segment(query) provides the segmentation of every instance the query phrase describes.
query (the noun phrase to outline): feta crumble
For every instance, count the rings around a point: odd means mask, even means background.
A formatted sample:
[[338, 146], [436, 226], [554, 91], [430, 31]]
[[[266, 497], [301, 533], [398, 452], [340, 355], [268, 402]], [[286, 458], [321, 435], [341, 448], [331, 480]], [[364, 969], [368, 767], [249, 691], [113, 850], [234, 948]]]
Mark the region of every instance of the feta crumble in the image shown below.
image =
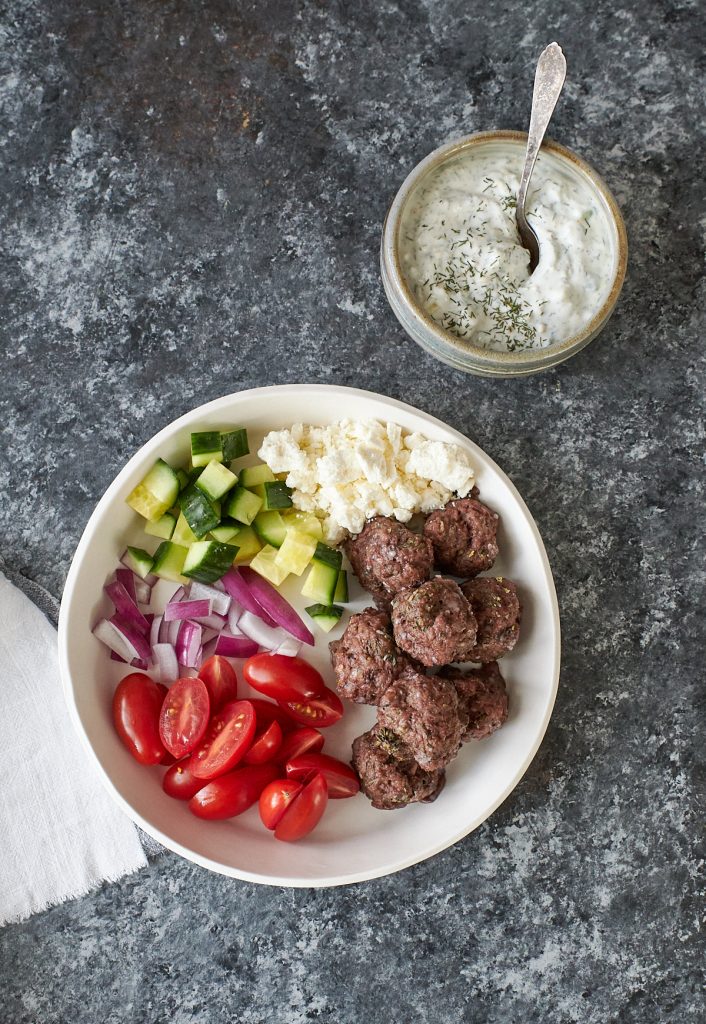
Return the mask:
[[338, 544], [349, 534], [359, 534], [368, 519], [378, 515], [392, 516], [400, 522], [407, 522], [417, 512], [427, 512], [442, 506], [454, 496], [466, 497], [474, 486], [475, 474], [467, 453], [457, 445], [429, 439], [417, 432], [405, 434], [397, 424], [368, 420], [363, 421], [343, 420], [325, 427], [300, 424], [267, 434], [257, 455], [275, 474], [287, 473], [286, 483], [292, 488], [292, 500], [296, 508], [317, 514], [322, 520], [325, 538], [329, 544]]

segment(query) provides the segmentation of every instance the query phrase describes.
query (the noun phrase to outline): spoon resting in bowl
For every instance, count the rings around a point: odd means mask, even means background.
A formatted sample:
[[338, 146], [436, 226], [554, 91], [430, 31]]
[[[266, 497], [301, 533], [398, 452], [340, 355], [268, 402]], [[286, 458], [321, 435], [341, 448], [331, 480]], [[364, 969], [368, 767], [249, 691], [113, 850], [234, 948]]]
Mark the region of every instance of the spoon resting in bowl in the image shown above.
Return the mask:
[[517, 196], [516, 211], [516, 222], [522, 244], [529, 252], [529, 270], [532, 275], [539, 262], [539, 240], [534, 230], [528, 222], [525, 208], [529, 184], [539, 150], [566, 77], [566, 62], [562, 48], [554, 41], [540, 55], [536, 69], [526, 155]]

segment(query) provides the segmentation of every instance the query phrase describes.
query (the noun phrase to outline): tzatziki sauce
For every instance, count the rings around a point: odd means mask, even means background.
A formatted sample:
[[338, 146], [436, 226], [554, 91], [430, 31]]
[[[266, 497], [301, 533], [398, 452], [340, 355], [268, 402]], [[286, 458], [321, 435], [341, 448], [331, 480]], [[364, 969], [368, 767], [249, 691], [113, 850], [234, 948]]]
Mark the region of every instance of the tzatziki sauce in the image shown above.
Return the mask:
[[422, 180], [407, 204], [399, 236], [399, 252], [402, 271], [418, 303], [436, 323], [459, 338], [488, 350], [511, 351], [545, 348], [575, 336], [587, 326], [608, 297], [615, 271], [615, 250], [610, 221], [597, 193], [576, 169], [549, 153], [540, 153], [532, 177], [526, 208], [529, 221], [539, 239], [540, 257], [537, 269], [530, 276], [528, 251], [522, 246], [515, 220], [516, 200], [525, 147], [497, 142], [468, 148]]

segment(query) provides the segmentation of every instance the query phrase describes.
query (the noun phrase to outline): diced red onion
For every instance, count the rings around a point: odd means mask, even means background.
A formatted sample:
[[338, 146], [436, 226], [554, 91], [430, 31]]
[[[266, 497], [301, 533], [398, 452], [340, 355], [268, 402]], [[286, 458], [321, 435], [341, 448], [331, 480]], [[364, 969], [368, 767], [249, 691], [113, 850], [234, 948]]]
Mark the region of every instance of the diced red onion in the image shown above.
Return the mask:
[[202, 645], [206, 646], [205, 645], [209, 642], [215, 638], [220, 634], [220, 630], [216, 630], [211, 628], [205, 627], [204, 628], [202, 623], [200, 623], [202, 626]]
[[291, 605], [285, 600], [275, 587], [249, 567], [244, 566], [240, 570], [242, 577], [254, 598], [272, 620], [303, 643], [313, 646], [315, 642], [314, 636]]
[[205, 641], [202, 648], [202, 664], [216, 653], [216, 644], [219, 637], [212, 637]]
[[175, 620], [184, 619], [193, 619], [211, 615], [212, 603], [210, 600], [182, 600], [180, 601], [171, 601], [166, 605], [164, 615], [165, 620], [170, 622]]
[[232, 598], [248, 611], [262, 619], [267, 625], [275, 627], [276, 623], [267, 613], [255, 598], [245, 580], [240, 574], [238, 570], [230, 569], [222, 578], [223, 583]]
[[240, 632], [238, 623], [243, 613], [243, 607], [237, 601], [233, 600], [229, 610], [227, 619], [229, 628], [232, 633]]
[[150, 646], [153, 648], [160, 642], [160, 635], [163, 624], [164, 617], [162, 616], [155, 615], [152, 621], [149, 639]]
[[[148, 663], [139, 659], [134, 659], [129, 663], [131, 667], [144, 671], [148, 669]], [[119, 662], [123, 664], [128, 664], [120, 655], [111, 650], [110, 655], [111, 660]]]
[[115, 576], [116, 580], [121, 583], [135, 604], [138, 604], [135, 582], [138, 578], [132, 571], [124, 567], [116, 569]]
[[226, 624], [226, 619], [222, 616], [218, 615], [214, 614], [202, 616], [203, 615], [191, 616], [193, 620], [198, 622], [202, 627], [206, 627], [217, 632], [223, 629]]
[[276, 653], [284, 656], [293, 657], [298, 657], [302, 644], [295, 638], [289, 635], [273, 653]]
[[144, 580], [133, 574], [136, 597], [139, 604], [150, 605], [152, 594], [152, 587]]
[[[238, 658], [247, 658], [252, 656], [258, 652], [258, 644], [253, 640], [243, 636], [237, 637], [231, 636], [226, 633], [221, 633], [216, 639], [213, 653], [227, 657]], [[207, 651], [204, 647], [204, 657]]]
[[104, 587], [105, 592], [114, 605], [117, 613], [125, 620], [131, 623], [144, 634], [149, 631], [149, 622], [140, 611], [137, 605], [123, 584], [116, 579]]
[[176, 680], [179, 675], [179, 666], [177, 656], [174, 648], [169, 644], [164, 644], [156, 643], [153, 648], [154, 661], [158, 680], [162, 682], [167, 682]]
[[182, 622], [181, 620], [176, 620], [165, 624], [167, 628], [166, 637], [163, 641], [160, 636], [160, 642], [166, 642], [172, 644], [172, 646], [176, 646]]
[[184, 586], [179, 586], [169, 599], [169, 603], [175, 603], [179, 602], [184, 599], [186, 592]]
[[148, 663], [151, 659], [151, 649], [147, 639], [133, 624], [127, 621], [118, 614], [114, 614], [108, 621], [123, 635], [129, 646], [133, 648], [134, 654], [128, 660], [131, 662], [136, 659]]
[[111, 650], [121, 657], [125, 662], [130, 663], [134, 660], [148, 661], [150, 656], [150, 650], [147, 642], [132, 625], [122, 620], [116, 615], [109, 619], [103, 619], [98, 622], [93, 631], [94, 635]]
[[239, 622], [239, 629], [248, 637], [267, 650], [272, 651], [276, 650], [288, 635], [284, 630], [278, 627], [272, 627], [263, 622], [260, 618], [246, 610], [241, 616]]
[[175, 648], [179, 664], [192, 668], [198, 668], [200, 661], [202, 631], [201, 626], [185, 619], [181, 623]]
[[189, 600], [210, 600], [212, 603], [212, 609], [215, 613], [223, 616], [227, 615], [232, 600], [228, 594], [209, 585], [195, 581], [191, 583], [189, 590]]

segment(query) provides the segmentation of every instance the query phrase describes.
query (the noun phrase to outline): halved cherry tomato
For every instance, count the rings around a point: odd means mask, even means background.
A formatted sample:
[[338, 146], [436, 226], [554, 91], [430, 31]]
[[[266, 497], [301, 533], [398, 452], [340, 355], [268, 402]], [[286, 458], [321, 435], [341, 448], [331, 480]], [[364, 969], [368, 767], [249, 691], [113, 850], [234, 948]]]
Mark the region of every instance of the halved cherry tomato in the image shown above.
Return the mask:
[[190, 759], [188, 758], [172, 765], [163, 776], [162, 787], [165, 793], [171, 797], [180, 800], [189, 800], [201, 789], [208, 784], [205, 780], [194, 777], [190, 769], [189, 763]]
[[252, 741], [256, 726], [256, 718], [254, 709], [249, 701], [236, 701], [226, 705], [212, 718], [202, 742], [194, 751], [190, 760], [190, 770], [195, 777], [203, 779], [212, 779], [233, 769], [245, 755]]
[[278, 761], [283, 764], [295, 757], [308, 752], [319, 752], [324, 746], [324, 736], [314, 728], [304, 727], [294, 731], [285, 737], [279, 750], [277, 756]]
[[196, 816], [211, 820], [219, 820], [233, 817], [243, 812], [256, 802], [264, 788], [276, 777], [278, 771], [274, 763], [240, 768], [211, 781], [202, 788], [189, 802], [189, 808]]
[[259, 799], [259, 811], [261, 819], [266, 828], [274, 830], [288, 807], [304, 788], [302, 783], [289, 779], [277, 779], [269, 784], [262, 792]]
[[220, 710], [225, 704], [236, 700], [238, 683], [235, 671], [228, 661], [222, 656], [215, 655], [206, 660], [199, 670], [198, 675], [205, 684], [210, 698], [212, 714]]
[[162, 706], [159, 726], [161, 740], [167, 751], [177, 758], [182, 758], [194, 749], [205, 733], [209, 719], [210, 707], [208, 691], [203, 681], [198, 678], [185, 677], [176, 681], [169, 690]]
[[282, 730], [285, 734], [297, 728], [297, 724], [284, 708], [270, 701], [259, 698], [248, 698], [256, 711], [257, 719], [257, 730], [263, 729], [273, 721], [277, 721]]
[[262, 693], [279, 701], [292, 701], [307, 700], [316, 697], [325, 690], [324, 680], [318, 671], [301, 658], [275, 654], [261, 653], [246, 660], [243, 670], [245, 679], [250, 686]]
[[321, 773], [327, 781], [329, 797], [333, 799], [350, 797], [359, 792], [360, 786], [358, 778], [354, 770], [347, 764], [329, 755], [315, 752], [302, 754], [289, 760], [285, 765], [285, 770], [287, 777], [302, 782], [306, 782], [317, 773]]
[[273, 721], [263, 732], [257, 735], [252, 745], [243, 760], [245, 764], [261, 764], [273, 760], [277, 754], [282, 743], [282, 730], [277, 722]]
[[287, 809], [275, 827], [275, 838], [284, 841], [291, 842], [302, 838], [313, 830], [321, 818], [326, 808], [328, 800], [327, 784], [323, 775], [318, 774], [308, 783]]
[[330, 726], [339, 720], [343, 714], [343, 706], [337, 694], [328, 688], [324, 688], [324, 692], [314, 699], [294, 702], [282, 702], [285, 709], [300, 725], [308, 725], [320, 728]]
[[159, 727], [160, 713], [164, 697], [161, 686], [144, 673], [137, 672], [130, 674], [121, 680], [114, 694], [112, 708], [115, 727], [122, 741], [133, 757], [142, 764], [159, 764], [165, 754], [165, 749], [160, 738]]

